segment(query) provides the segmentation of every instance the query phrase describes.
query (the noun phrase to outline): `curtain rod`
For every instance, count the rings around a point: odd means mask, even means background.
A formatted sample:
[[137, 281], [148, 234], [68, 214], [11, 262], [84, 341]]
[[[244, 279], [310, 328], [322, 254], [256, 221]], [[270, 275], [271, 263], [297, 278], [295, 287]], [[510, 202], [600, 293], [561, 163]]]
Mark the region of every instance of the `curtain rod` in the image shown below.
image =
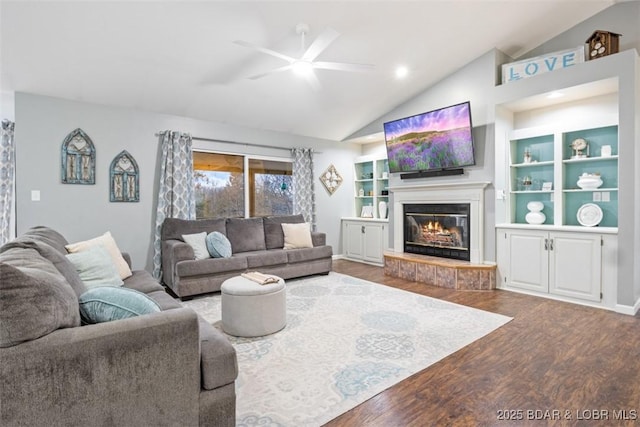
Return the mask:
[[[267, 145], [251, 143], [234, 141], [228, 140], [216, 139], [200, 137], [193, 136], [191, 140], [196, 140], [203, 141], [225, 143], [239, 145], [254, 147], [280, 150], [291, 151], [292, 148], [271, 146]], [[157, 137], [163, 134], [165, 132], [159, 132], [154, 135]], [[315, 154], [320, 154], [322, 153], [312, 149]]]
[[226, 143], [246, 146], [263, 148], [290, 151], [292, 148], [271, 146], [260, 144], [241, 142], [228, 140], [214, 139], [210, 138], [196, 137], [195, 136], [191, 138], [194, 140], [213, 142]]

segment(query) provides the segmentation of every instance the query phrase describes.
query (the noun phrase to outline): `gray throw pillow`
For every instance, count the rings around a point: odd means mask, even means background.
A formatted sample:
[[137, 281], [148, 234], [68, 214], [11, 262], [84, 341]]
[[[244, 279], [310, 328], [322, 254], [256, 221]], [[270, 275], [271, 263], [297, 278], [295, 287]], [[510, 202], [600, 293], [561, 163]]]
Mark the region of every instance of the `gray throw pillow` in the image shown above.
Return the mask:
[[87, 288], [81, 279], [72, 263], [65, 257], [66, 251], [63, 253], [43, 241], [36, 240], [33, 237], [23, 236], [22, 237], [4, 245], [0, 249], [1, 253], [13, 248], [32, 249], [36, 250], [40, 255], [51, 262], [61, 275], [65, 278], [76, 294], [77, 297], [87, 290]]
[[[50, 271], [56, 269], [51, 265], [50, 270], [26, 267], [18, 267], [0, 262], [0, 348], [9, 347], [44, 336], [60, 328], [80, 326], [80, 320], [78, 306], [78, 300], [73, 290], [59, 273]], [[42, 258], [43, 262], [50, 263]]]

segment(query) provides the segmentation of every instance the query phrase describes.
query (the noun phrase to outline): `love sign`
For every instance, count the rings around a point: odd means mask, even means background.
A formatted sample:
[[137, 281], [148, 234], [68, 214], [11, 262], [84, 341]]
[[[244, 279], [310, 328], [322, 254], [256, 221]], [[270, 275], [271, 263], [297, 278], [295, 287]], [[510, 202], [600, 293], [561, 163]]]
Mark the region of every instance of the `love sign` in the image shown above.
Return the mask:
[[556, 52], [507, 64], [502, 64], [502, 84], [530, 77], [552, 71], [569, 67], [584, 62], [584, 46]]

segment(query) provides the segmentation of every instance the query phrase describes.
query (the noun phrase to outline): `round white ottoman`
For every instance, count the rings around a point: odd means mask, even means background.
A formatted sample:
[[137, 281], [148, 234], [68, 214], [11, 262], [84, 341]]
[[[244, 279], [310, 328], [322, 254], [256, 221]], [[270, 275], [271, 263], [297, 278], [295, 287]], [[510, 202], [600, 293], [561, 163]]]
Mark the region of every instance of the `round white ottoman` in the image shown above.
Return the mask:
[[276, 283], [262, 285], [241, 276], [226, 279], [221, 286], [221, 298], [222, 326], [223, 331], [230, 335], [244, 337], [254, 337], [266, 335], [276, 332], [284, 328], [286, 324], [286, 296], [285, 283], [282, 278]]

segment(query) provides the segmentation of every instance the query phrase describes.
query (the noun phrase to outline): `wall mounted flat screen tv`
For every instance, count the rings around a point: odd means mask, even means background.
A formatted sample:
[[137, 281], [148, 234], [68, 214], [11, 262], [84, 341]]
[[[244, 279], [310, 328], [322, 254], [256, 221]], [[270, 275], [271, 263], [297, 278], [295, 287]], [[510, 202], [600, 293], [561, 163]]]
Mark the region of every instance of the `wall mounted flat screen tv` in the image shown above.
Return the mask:
[[384, 131], [390, 172], [409, 172], [441, 170], [475, 165], [470, 105], [470, 101], [385, 123]]

